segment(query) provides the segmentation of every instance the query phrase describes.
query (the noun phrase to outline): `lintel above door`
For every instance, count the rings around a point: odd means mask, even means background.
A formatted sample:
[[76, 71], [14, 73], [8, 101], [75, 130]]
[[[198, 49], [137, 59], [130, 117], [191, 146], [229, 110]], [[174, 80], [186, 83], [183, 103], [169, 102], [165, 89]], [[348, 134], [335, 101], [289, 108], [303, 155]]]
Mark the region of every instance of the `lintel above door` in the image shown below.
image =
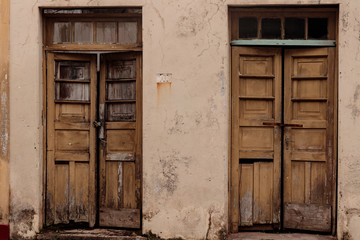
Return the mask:
[[335, 47], [336, 45], [336, 41], [334, 40], [288, 40], [268, 39], [253, 39], [249, 40], [235, 40], [231, 41], [231, 46], [281, 46], [286, 47], [284, 46], [299, 47], [303, 46], [306, 47]]

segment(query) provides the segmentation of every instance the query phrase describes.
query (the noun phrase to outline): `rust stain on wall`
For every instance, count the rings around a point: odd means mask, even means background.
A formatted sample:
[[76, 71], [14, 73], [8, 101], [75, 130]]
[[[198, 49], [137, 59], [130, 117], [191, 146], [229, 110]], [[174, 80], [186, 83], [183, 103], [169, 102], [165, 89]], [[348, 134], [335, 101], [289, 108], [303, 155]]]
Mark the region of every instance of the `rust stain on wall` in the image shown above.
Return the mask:
[[171, 95], [171, 82], [157, 82], [157, 105], [161, 104], [161, 102], [165, 102], [170, 99]]

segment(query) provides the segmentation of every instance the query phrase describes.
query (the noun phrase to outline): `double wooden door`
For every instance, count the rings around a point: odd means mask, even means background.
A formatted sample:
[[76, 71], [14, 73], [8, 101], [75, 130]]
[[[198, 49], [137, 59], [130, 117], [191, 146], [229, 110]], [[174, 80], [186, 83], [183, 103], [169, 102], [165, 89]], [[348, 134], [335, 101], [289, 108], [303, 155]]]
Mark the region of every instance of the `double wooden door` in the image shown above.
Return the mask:
[[335, 211], [335, 147], [334, 105], [335, 95], [335, 64], [334, 60], [335, 48], [307, 48], [289, 49], [257, 47], [233, 47], [232, 52], [232, 145], [230, 206], [231, 228], [235, 232], [241, 229], [278, 229], [282, 228], [326, 232], [330, 232], [334, 229]]
[[46, 177], [46, 225], [67, 224], [73, 222], [87, 222], [91, 228], [96, 223], [100, 226], [113, 227], [140, 228], [141, 194], [141, 153], [142, 149], [141, 130], [141, 55], [137, 53], [105, 54], [101, 57], [101, 61], [96, 61], [96, 55], [91, 55], [47, 53], [47, 141], [46, 155], [47, 170]]

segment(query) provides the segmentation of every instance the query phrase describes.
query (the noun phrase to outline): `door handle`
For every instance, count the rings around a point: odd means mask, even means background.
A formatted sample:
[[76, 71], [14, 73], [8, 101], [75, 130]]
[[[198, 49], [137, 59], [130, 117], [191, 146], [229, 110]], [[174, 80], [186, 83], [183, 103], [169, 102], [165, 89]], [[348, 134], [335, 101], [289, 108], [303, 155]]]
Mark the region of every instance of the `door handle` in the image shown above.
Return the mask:
[[304, 126], [301, 124], [287, 124], [272, 122], [263, 122], [263, 125], [266, 126], [273, 126], [288, 127], [295, 127], [300, 128]]
[[99, 121], [94, 121], [93, 124], [94, 127], [97, 128], [101, 127], [102, 125], [103, 124]]

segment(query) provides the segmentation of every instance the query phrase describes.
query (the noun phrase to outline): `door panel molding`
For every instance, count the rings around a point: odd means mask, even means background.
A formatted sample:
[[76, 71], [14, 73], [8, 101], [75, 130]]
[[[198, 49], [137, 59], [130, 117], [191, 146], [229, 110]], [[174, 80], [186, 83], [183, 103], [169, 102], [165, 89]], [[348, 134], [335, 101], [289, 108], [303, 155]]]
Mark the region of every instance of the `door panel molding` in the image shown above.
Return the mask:
[[276, 225], [280, 223], [280, 207], [281, 202], [280, 185], [281, 144], [280, 146], [281, 132], [280, 127], [276, 125], [268, 126], [263, 122], [281, 122], [281, 48], [259, 48], [237, 47], [232, 49], [232, 149], [231, 172], [231, 195], [230, 199], [231, 213], [231, 231], [237, 231], [239, 227], [245, 227], [268, 224]]
[[[253, 230], [279, 226], [279, 224], [288, 229], [329, 232], [334, 231], [336, 216], [336, 136], [335, 132], [336, 128], [336, 75], [335, 48], [331, 47], [312, 48], [284, 49], [283, 53], [284, 65], [281, 66], [281, 48], [250, 47], [232, 47], [232, 116], [230, 186], [230, 213], [231, 231], [236, 232], [240, 229]], [[278, 216], [269, 221], [268, 209], [272, 209], [274, 216]], [[258, 211], [266, 203], [269, 208], [264, 211]], [[282, 88], [284, 95], [284, 104], [281, 108]], [[268, 196], [273, 189], [273, 203]], [[283, 181], [283, 194], [280, 196], [280, 186]], [[283, 223], [280, 223], [280, 210], [283, 215]], [[283, 180], [279, 179], [283, 171]], [[279, 206], [283, 198], [283, 206]], [[299, 215], [303, 220], [299, 222]], [[282, 72], [284, 79], [282, 83]]]
[[[334, 171], [335, 162], [334, 149], [334, 127], [334, 120], [335, 54], [335, 48], [313, 48], [309, 49], [285, 49], [284, 62], [284, 98], [285, 110], [284, 117], [285, 124], [299, 123], [304, 126], [300, 128], [288, 127], [284, 128], [284, 208], [284, 228], [331, 232], [331, 223], [335, 220], [334, 191], [336, 185]], [[295, 215], [291, 214], [294, 210], [304, 221], [293, 225]], [[317, 216], [307, 214], [318, 209]], [[298, 101], [293, 101], [295, 95]], [[309, 96], [313, 99], [308, 101]]]
[[115, 227], [140, 228], [141, 214], [141, 188], [142, 156], [142, 92], [141, 69], [141, 55], [138, 53], [123, 53], [119, 54], [104, 54], [100, 72], [100, 98], [99, 98], [101, 109], [99, 116], [100, 121], [102, 125], [99, 136], [100, 142], [99, 161], [100, 173], [99, 225], [106, 227]]
[[[96, 146], [95, 131], [91, 123], [95, 121], [96, 113], [96, 60], [95, 56], [87, 55], [61, 54], [47, 53], [47, 162], [46, 217], [46, 225], [62, 223], [68, 223], [69, 221], [82, 222], [88, 222], [90, 227], [95, 226], [96, 214], [96, 184], [95, 180], [96, 162]], [[87, 89], [89, 97], [86, 101], [79, 101], [77, 96], [81, 95], [83, 91], [78, 88], [77, 81], [84, 82], [89, 86]], [[57, 90], [59, 95], [68, 97], [63, 101], [56, 101], [56, 85], [61, 87]], [[69, 85], [64, 87], [59, 84], [68, 81]]]

